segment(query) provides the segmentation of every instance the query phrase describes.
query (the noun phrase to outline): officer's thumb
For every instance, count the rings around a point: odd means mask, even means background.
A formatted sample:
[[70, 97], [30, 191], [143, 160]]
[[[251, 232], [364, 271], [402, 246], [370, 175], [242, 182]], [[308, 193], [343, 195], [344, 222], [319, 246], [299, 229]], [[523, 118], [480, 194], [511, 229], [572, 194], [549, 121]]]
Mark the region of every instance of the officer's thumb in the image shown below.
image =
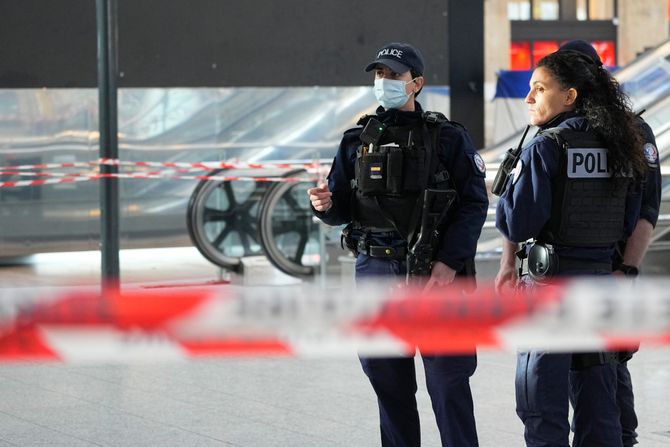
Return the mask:
[[322, 183], [318, 185], [318, 188], [323, 192], [329, 192], [328, 184], [326, 183]]

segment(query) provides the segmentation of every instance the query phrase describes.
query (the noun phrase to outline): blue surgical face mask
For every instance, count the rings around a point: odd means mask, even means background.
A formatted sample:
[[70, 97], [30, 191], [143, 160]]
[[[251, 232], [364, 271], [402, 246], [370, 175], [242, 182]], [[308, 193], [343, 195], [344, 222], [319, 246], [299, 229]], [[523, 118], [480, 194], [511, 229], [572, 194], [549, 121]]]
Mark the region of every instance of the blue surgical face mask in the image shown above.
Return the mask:
[[376, 98], [382, 107], [386, 109], [399, 109], [406, 103], [410, 95], [407, 94], [404, 87], [415, 79], [413, 79], [407, 82], [400, 80], [395, 80], [383, 78], [378, 78], [374, 80], [374, 85], [373, 89]]

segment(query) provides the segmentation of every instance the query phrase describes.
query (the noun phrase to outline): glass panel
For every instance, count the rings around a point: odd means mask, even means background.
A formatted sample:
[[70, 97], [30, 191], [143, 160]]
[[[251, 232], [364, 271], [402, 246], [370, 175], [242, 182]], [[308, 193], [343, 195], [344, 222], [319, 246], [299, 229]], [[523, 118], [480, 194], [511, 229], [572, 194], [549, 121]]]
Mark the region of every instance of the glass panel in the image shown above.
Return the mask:
[[614, 16], [614, 0], [589, 0], [589, 20], [611, 20]]
[[533, 19], [538, 20], [559, 20], [559, 0], [537, 0], [533, 2]]
[[[370, 84], [364, 86], [346, 87], [176, 88], [123, 88], [118, 91], [119, 148], [120, 173], [147, 175], [158, 170], [165, 178], [123, 178], [119, 183], [121, 242], [126, 248], [190, 245], [185, 218], [190, 198], [204, 170], [181, 172], [177, 168], [197, 167], [200, 163], [234, 159], [246, 162], [333, 160], [344, 130], [352, 127], [361, 115], [374, 113], [377, 105]], [[97, 91], [93, 89], [0, 89], [0, 165], [4, 168], [19, 165], [57, 164], [45, 180], [64, 178], [65, 183], [0, 188], [0, 257], [19, 256], [40, 252], [97, 249], [99, 240], [100, 183], [95, 181], [69, 182], [75, 175], [83, 179], [97, 173], [98, 147]], [[206, 202], [210, 218], [251, 215], [255, 212], [249, 198], [255, 190], [254, 183], [237, 182], [234, 189], [217, 191], [213, 202]], [[449, 99], [447, 86], [425, 87], [418, 99], [426, 109], [449, 113]], [[229, 256], [242, 254], [247, 231], [230, 234]], [[3, 177], [0, 181], [42, 180], [34, 175], [40, 167]], [[215, 235], [221, 235], [224, 227], [214, 224]], [[219, 210], [232, 211], [225, 216]], [[257, 246], [250, 242], [250, 250]]]
[[508, 3], [508, 16], [509, 20], [530, 20], [530, 0], [510, 0]]
[[559, 46], [558, 41], [534, 41], [533, 44], [533, 66], [535, 66], [539, 60], [545, 56], [558, 50]]
[[512, 70], [528, 70], [531, 68], [530, 55], [530, 46], [529, 42], [525, 41], [517, 41], [515, 42], [511, 42], [510, 49], [510, 66]]

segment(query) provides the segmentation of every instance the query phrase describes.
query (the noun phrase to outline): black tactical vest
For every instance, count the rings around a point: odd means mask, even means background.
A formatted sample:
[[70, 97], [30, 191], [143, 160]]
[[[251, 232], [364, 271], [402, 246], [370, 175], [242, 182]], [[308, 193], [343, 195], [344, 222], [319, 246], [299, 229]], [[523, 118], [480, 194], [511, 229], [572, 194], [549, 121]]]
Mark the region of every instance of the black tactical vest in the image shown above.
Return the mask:
[[541, 232], [539, 241], [559, 245], [579, 247], [609, 247], [623, 237], [626, 199], [630, 178], [621, 173], [612, 173], [607, 160], [608, 150], [598, 136], [593, 132], [583, 132], [565, 128], [553, 128], [539, 132], [557, 141], [561, 154], [560, 174], [553, 182], [552, 212], [549, 220]]
[[[386, 128], [377, 145], [370, 146], [365, 144], [358, 147], [355, 169], [353, 212], [355, 225], [366, 230], [375, 231], [398, 231], [404, 237], [411, 233], [414, 222], [418, 198], [427, 185], [446, 188], [448, 175], [439, 162], [437, 155], [437, 147], [441, 125], [448, 121], [443, 115], [432, 112], [426, 112], [413, 124], [402, 126], [390, 126]], [[365, 117], [358, 123], [365, 124]]]

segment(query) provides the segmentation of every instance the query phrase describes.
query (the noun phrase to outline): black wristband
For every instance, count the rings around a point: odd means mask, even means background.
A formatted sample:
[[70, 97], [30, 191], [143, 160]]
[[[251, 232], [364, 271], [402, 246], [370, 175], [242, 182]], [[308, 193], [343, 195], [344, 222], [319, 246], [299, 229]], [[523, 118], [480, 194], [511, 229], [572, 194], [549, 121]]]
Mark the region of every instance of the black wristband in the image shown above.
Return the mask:
[[623, 272], [625, 276], [628, 276], [635, 277], [639, 275], [639, 270], [637, 267], [628, 265], [621, 263], [616, 269], [622, 272]]

